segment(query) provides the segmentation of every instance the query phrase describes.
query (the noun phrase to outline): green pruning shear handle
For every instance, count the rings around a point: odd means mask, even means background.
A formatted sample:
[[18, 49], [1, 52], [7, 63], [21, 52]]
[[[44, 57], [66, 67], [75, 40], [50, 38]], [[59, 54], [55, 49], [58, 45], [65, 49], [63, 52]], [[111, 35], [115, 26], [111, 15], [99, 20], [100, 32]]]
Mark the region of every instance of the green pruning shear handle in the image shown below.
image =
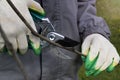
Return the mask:
[[[36, 11], [34, 8], [29, 8], [29, 10], [35, 22], [39, 22], [36, 20], [36, 17], [41, 19], [45, 17], [45, 12], [38, 12], [38, 11]], [[39, 47], [36, 48], [35, 46], [31, 40], [29, 40], [29, 38], [28, 38], [28, 46], [29, 46], [29, 49], [32, 49], [34, 51], [35, 55], [40, 55], [41, 52], [41, 49], [42, 49], [41, 45]], [[35, 16], [37, 16], [35, 17]]]

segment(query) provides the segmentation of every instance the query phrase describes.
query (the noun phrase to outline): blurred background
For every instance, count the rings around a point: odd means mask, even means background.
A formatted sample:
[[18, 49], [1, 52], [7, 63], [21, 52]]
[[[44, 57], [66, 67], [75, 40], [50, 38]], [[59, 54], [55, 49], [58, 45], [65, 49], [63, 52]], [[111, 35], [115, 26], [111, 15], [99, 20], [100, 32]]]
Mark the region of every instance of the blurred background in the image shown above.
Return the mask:
[[[120, 0], [97, 0], [97, 5], [96, 3], [97, 11], [97, 15], [103, 17], [106, 21], [109, 26], [110, 29], [112, 34], [110, 39], [111, 41], [117, 49], [119, 54], [120, 54]], [[117, 66], [112, 72], [108, 73], [105, 71], [100, 74], [99, 75], [95, 77], [91, 76], [92, 77], [86, 77], [85, 74], [84, 63], [83, 65], [79, 72], [80, 80], [120, 80], [120, 65]]]

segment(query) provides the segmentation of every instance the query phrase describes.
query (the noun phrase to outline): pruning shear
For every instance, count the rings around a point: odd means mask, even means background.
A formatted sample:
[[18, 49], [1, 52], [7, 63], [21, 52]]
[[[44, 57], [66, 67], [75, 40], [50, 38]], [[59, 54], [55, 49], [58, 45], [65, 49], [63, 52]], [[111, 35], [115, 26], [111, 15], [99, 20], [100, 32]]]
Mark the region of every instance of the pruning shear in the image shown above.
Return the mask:
[[[37, 24], [40, 28], [40, 30], [38, 31], [41, 35], [45, 37], [51, 41], [52, 41], [61, 45], [65, 47], [74, 47], [78, 45], [79, 44], [81, 43], [77, 41], [71, 39], [56, 32], [54, 27], [50, 21], [49, 18], [43, 17], [42, 18], [39, 14], [35, 14], [37, 13], [35, 12], [30, 9], [29, 10], [33, 19], [36, 25]], [[49, 43], [43, 40], [44, 41], [41, 41], [42, 48], [43, 47], [45, 47], [49, 45]]]

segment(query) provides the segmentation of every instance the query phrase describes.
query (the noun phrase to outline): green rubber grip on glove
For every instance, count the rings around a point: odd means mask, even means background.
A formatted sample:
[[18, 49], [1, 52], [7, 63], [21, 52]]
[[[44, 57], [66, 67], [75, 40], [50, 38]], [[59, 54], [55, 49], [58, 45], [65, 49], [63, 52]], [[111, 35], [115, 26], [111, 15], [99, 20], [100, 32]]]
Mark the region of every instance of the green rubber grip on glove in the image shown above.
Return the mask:
[[30, 13], [33, 19], [37, 19], [35, 18], [40, 19], [41, 19], [45, 17], [45, 13], [41, 13], [37, 11], [30, 8], [29, 9]]
[[34, 43], [33, 45], [32, 41], [29, 40], [28, 44], [28, 48], [33, 50], [34, 54], [38, 56], [41, 54], [41, 49], [42, 51], [41, 46], [40, 44], [40, 47], [36, 49], [35, 47], [34, 49]]

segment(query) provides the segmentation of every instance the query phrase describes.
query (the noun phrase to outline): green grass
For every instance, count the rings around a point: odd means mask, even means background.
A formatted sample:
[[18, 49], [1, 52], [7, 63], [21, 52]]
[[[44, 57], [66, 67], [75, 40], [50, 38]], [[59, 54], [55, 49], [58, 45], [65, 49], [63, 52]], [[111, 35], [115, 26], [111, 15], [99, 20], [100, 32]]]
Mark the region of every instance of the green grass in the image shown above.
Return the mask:
[[100, 15], [108, 19], [120, 19], [119, 15], [120, 17], [120, 8], [119, 10], [120, 6], [120, 0], [96, 0], [98, 1], [97, 4], [98, 11], [98, 15]]
[[[120, 54], [120, 9], [119, 11], [120, 5], [120, 0], [100, 0], [97, 2], [98, 16], [102, 16], [106, 21], [109, 26], [110, 30], [111, 30], [111, 34], [112, 34], [110, 39], [111, 41], [117, 49], [119, 54]], [[83, 65], [79, 72], [80, 80], [120, 80], [120, 65], [117, 66], [112, 72], [108, 73], [105, 71], [100, 74], [99, 75], [95, 77], [91, 76], [90, 77], [86, 77], [85, 74], [84, 63]]]

